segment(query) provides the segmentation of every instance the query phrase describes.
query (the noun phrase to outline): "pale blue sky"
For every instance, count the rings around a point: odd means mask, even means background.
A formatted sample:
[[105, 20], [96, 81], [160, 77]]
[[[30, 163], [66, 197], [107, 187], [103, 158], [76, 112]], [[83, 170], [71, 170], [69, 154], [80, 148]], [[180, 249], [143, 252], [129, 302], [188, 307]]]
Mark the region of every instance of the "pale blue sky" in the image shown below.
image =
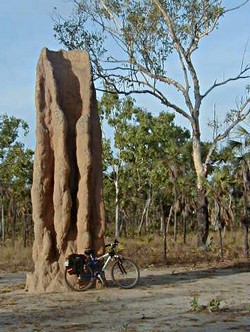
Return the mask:
[[71, 6], [68, 1], [62, 0], [2, 0], [0, 6], [0, 113], [7, 113], [23, 119], [28, 122], [30, 129], [30, 133], [27, 140], [27, 144], [33, 148], [35, 144], [34, 132], [35, 128], [35, 115], [34, 94], [36, 67], [41, 50], [45, 47], [50, 49], [57, 50], [62, 48], [53, 36], [53, 23], [51, 17], [54, 7], [59, 7], [63, 15], [70, 11]]
[[[34, 133], [35, 127], [35, 116], [34, 95], [35, 75], [36, 65], [42, 48], [46, 47], [53, 50], [57, 50], [63, 47], [53, 38], [53, 23], [51, 17], [54, 7], [57, 7], [62, 15], [66, 15], [70, 13], [72, 6], [69, 0], [2, 0], [0, 6], [0, 113], [7, 113], [23, 119], [29, 123], [30, 133], [26, 143], [34, 149], [35, 141]], [[245, 46], [250, 36], [250, 2], [238, 11], [227, 14], [220, 24], [219, 30], [202, 42], [196, 60], [201, 75], [203, 87], [212, 84], [215, 79], [235, 75], [239, 70]], [[210, 96], [204, 105], [209, 111], [215, 104], [219, 113], [234, 106], [236, 98], [244, 93], [244, 87], [250, 80], [243, 82], [235, 82], [227, 89], [222, 89]], [[139, 103], [150, 111], [163, 110], [162, 106], [156, 103], [154, 99], [143, 97]], [[201, 116], [204, 127], [209, 119], [208, 111]], [[245, 57], [246, 62], [250, 63], [250, 39]], [[228, 5], [240, 3], [242, 0], [225, 0]]]

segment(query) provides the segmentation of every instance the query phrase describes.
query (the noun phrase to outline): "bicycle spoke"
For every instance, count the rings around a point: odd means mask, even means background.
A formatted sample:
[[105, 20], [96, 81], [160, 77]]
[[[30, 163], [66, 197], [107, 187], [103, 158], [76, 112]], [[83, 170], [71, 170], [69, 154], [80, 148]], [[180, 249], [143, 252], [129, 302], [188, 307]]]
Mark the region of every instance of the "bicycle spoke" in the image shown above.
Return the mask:
[[133, 288], [139, 281], [140, 276], [138, 267], [137, 266], [134, 262], [129, 259], [122, 258], [122, 259], [119, 258], [114, 264], [111, 271], [111, 276], [114, 282], [118, 285], [123, 288]]
[[88, 267], [84, 266], [83, 270], [80, 275], [72, 274], [72, 275], [65, 271], [65, 280], [69, 287], [74, 290], [77, 291], [83, 291], [88, 289], [92, 286], [94, 278], [92, 270]]

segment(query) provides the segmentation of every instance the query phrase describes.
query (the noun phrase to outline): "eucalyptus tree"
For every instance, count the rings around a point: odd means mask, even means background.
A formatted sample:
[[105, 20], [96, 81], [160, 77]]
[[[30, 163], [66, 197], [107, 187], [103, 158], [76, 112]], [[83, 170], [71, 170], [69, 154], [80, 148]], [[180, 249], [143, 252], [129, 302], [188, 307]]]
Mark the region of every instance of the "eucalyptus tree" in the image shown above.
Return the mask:
[[[33, 151], [25, 147], [23, 143], [20, 140], [21, 133], [26, 136], [29, 130], [26, 122], [13, 116], [9, 116], [6, 114], [0, 114], [0, 181], [2, 213], [2, 236], [11, 231], [13, 240], [14, 240], [15, 234], [17, 227], [21, 231], [25, 232], [26, 220], [26, 214], [31, 213], [30, 198], [30, 191], [32, 179], [33, 155]], [[5, 218], [8, 221], [7, 226], [4, 222]], [[17, 226], [15, 223], [19, 221]]]
[[[130, 98], [120, 99], [115, 95], [104, 94], [99, 104], [100, 113], [103, 120], [105, 118], [113, 133], [112, 141], [113, 145], [111, 149], [110, 141], [104, 139], [104, 153], [105, 179], [109, 178], [113, 182], [115, 195], [109, 192], [109, 197], [112, 197], [115, 202], [116, 220], [116, 235], [119, 235], [122, 224], [120, 221], [120, 210], [130, 210], [134, 211], [130, 215], [137, 216], [137, 221], [138, 233], [141, 233], [143, 225], [148, 232], [150, 217], [150, 206], [156, 208], [160, 201], [169, 201], [169, 205], [173, 205], [171, 197], [175, 196], [176, 203], [177, 187], [180, 192], [180, 185], [184, 186], [182, 181], [190, 172], [190, 152], [187, 148], [190, 138], [190, 132], [174, 124], [174, 114], [164, 113], [163, 112], [156, 116], [141, 108], [135, 106], [134, 100]], [[111, 189], [105, 181], [104, 191]], [[175, 195], [173, 195], [173, 188], [175, 188]], [[170, 174], [172, 174], [172, 180], [170, 180]]]
[[[225, 132], [218, 133], [213, 142], [207, 155], [202, 160], [201, 155], [201, 136], [200, 115], [203, 110], [202, 102], [215, 90], [237, 80], [248, 78], [250, 69], [249, 64], [245, 65], [243, 60], [239, 71], [235, 76], [227, 77], [219, 81], [215, 80], [204, 92], [201, 84], [202, 78], [194, 57], [199, 50], [199, 46], [202, 40], [216, 30], [222, 17], [228, 12], [247, 4], [249, 0], [239, 1], [235, 8], [224, 8], [228, 3], [222, 0], [179, 0], [175, 1], [153, 0], [72, 0], [75, 12], [66, 20], [59, 16], [55, 20], [54, 30], [56, 38], [68, 49], [86, 49], [89, 53], [93, 67], [94, 79], [99, 81], [98, 89], [126, 95], [132, 94], [148, 94], [158, 100], [167, 108], [183, 116], [189, 123], [192, 129], [193, 153], [193, 163], [196, 174], [198, 195], [197, 200], [197, 220], [199, 228], [198, 243], [201, 246], [205, 245], [208, 233], [208, 214], [205, 183], [211, 156], [218, 142], [225, 138], [235, 125], [244, 119], [249, 112], [249, 97], [243, 100], [230, 118], [230, 122]], [[170, 67], [174, 63], [177, 68], [174, 72]]]

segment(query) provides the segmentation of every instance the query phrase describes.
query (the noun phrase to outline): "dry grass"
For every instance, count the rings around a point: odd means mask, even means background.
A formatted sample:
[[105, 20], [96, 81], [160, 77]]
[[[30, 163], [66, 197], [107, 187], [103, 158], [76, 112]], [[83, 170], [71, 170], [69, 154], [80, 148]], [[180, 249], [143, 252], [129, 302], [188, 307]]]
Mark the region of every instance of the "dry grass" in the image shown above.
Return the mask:
[[223, 259], [222, 258], [220, 249], [219, 234], [216, 232], [210, 232], [210, 244], [208, 250], [201, 250], [197, 248], [197, 239], [195, 235], [190, 234], [187, 240], [187, 244], [183, 244], [181, 237], [175, 242], [173, 238], [169, 238], [167, 244], [166, 261], [164, 258], [163, 239], [159, 236], [148, 236], [132, 239], [120, 239], [122, 251], [121, 252], [125, 255], [134, 259], [142, 266], [157, 266], [161, 265], [176, 266], [183, 266], [190, 265], [194, 266], [209, 265], [235, 265], [246, 261], [243, 245], [243, 233], [240, 229], [236, 234], [229, 232], [225, 233], [223, 241], [224, 242]]
[[14, 246], [9, 243], [6, 243], [6, 245], [0, 247], [1, 252], [0, 259], [0, 271], [14, 272], [23, 271], [31, 271], [33, 268], [32, 252], [32, 248], [28, 247], [24, 248], [20, 242], [16, 242]]
[[[222, 262], [219, 243], [219, 236], [217, 232], [210, 232], [211, 243], [208, 251], [202, 251], [197, 248], [197, 240], [195, 235], [189, 234], [187, 240], [187, 244], [183, 244], [181, 237], [175, 243], [170, 235], [167, 243], [166, 262], [164, 258], [163, 245], [163, 238], [157, 235], [152, 235], [137, 237], [132, 239], [126, 238], [120, 238], [119, 248], [122, 254], [136, 261], [140, 267], [159, 266], [163, 265], [172, 266], [200, 266], [233, 265], [237, 265], [242, 262], [246, 262], [244, 255], [243, 241], [244, 235], [240, 229], [237, 233], [227, 232], [224, 236], [224, 259]], [[0, 271], [14, 272], [21, 271], [32, 271], [34, 264], [32, 258], [32, 247], [23, 248], [22, 243], [16, 243], [14, 247], [9, 243], [4, 246], [0, 247], [1, 252], [0, 259]], [[106, 243], [112, 242], [113, 239], [107, 237]]]

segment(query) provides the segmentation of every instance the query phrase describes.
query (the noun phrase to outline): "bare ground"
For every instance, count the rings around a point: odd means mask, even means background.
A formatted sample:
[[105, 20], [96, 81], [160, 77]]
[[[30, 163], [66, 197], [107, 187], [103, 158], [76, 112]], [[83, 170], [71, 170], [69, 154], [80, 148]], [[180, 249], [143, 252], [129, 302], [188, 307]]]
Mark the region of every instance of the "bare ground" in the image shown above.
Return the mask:
[[[208, 331], [250, 331], [250, 267], [246, 264], [237, 267], [203, 268], [198, 269], [184, 268], [159, 268], [145, 269], [141, 271], [141, 280], [139, 286], [131, 290], [123, 290], [113, 286], [102, 289], [94, 289], [79, 293], [75, 292], [44, 294], [32, 294], [24, 291], [26, 274], [22, 273], [0, 273], [0, 331], [7, 331], [106, 331], [123, 331], [130, 332], [149, 331], [153, 332], [168, 331], [172, 332], [177, 331], [203, 332]], [[215, 305], [211, 305], [211, 300]]]

